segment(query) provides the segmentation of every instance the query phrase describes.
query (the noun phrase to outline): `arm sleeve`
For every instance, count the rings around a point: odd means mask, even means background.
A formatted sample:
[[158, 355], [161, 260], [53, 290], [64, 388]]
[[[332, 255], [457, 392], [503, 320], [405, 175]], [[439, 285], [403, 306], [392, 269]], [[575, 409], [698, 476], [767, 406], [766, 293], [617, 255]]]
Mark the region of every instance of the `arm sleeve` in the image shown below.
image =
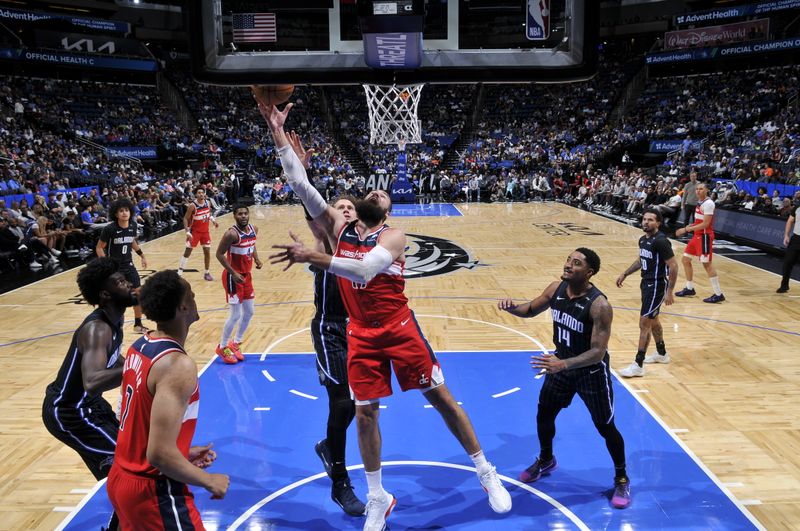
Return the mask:
[[289, 144], [282, 147], [277, 150], [280, 157], [282, 166], [288, 178], [288, 181], [293, 191], [298, 195], [309, 214], [312, 218], [316, 218], [322, 215], [327, 209], [327, 205], [324, 199], [314, 187], [309, 183], [306, 171], [301, 162]]
[[328, 271], [340, 277], [346, 278], [352, 281], [365, 284], [371, 280], [378, 274], [390, 266], [394, 260], [392, 254], [384, 247], [377, 245], [360, 260], [340, 257], [333, 257], [328, 268]]

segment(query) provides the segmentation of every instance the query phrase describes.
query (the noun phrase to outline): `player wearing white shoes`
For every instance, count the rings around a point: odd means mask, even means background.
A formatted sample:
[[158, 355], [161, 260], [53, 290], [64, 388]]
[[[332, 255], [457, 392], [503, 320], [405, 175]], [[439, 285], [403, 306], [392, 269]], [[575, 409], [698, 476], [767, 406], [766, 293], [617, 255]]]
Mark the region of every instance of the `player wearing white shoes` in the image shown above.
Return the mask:
[[[665, 346], [662, 327], [659, 316], [662, 303], [668, 306], [674, 302], [673, 290], [677, 280], [678, 264], [671, 247], [671, 243], [664, 233], [660, 231], [662, 216], [657, 209], [646, 209], [643, 215], [642, 228], [645, 234], [639, 241], [639, 258], [624, 272], [617, 278], [616, 285], [621, 288], [626, 277], [641, 269], [641, 293], [642, 303], [639, 322], [640, 332], [637, 354], [634, 363], [618, 372], [623, 377], [640, 377], [646, 374], [642, 363], [669, 363], [670, 359]], [[646, 356], [651, 335], [655, 341], [657, 354]]]
[[519, 479], [529, 484], [556, 469], [557, 463], [552, 449], [556, 430], [555, 421], [561, 409], [568, 407], [577, 393], [589, 411], [595, 427], [604, 439], [615, 468], [614, 489], [610, 504], [616, 508], [627, 508], [631, 501], [629, 480], [626, 473], [624, 439], [616, 427], [613, 391], [607, 347], [610, 336], [613, 311], [605, 295], [589, 281], [600, 270], [600, 258], [593, 250], [578, 247], [567, 259], [560, 282], [552, 282], [541, 295], [527, 303], [517, 304], [511, 299], [498, 301], [498, 308], [519, 317], [528, 318], [535, 316], [550, 308], [553, 316], [553, 338], [556, 348], [554, 355], [546, 353], [531, 358], [531, 367], [546, 374], [539, 396], [537, 415], [537, 433], [540, 444], [540, 453], [534, 463], [519, 475]]
[[[237, 205], [234, 209], [235, 224], [224, 233], [216, 252], [216, 258], [224, 268], [222, 282], [230, 309], [229, 317], [224, 324], [220, 342], [214, 351], [228, 364], [234, 364], [245, 359], [239, 347], [254, 312], [254, 290], [251, 273], [253, 264], [260, 270], [263, 265], [258, 256], [256, 245], [258, 229], [249, 223], [249, 208], [244, 205]], [[230, 340], [236, 327], [235, 341]]]
[[725, 301], [725, 297], [722, 292], [717, 274], [712, 262], [713, 258], [713, 244], [714, 240], [713, 221], [715, 210], [715, 203], [708, 195], [708, 189], [706, 183], [696, 183], [696, 190], [700, 203], [696, 205], [695, 212], [694, 224], [676, 230], [675, 236], [679, 237], [690, 232], [694, 235], [685, 249], [682, 259], [687, 282], [686, 287], [675, 294], [679, 297], [695, 296], [696, 292], [693, 283], [693, 276], [692, 257], [698, 257], [708, 276], [714, 292], [711, 296], [702, 300], [707, 303], [717, 303]]
[[284, 170], [295, 193], [302, 201], [309, 215], [323, 231], [335, 251], [333, 256], [305, 247], [297, 238], [293, 244], [273, 246], [284, 250], [271, 257], [273, 263], [308, 263], [339, 276], [339, 289], [348, 314], [348, 380], [355, 397], [359, 443], [369, 488], [364, 531], [382, 531], [397, 500], [383, 488], [381, 476], [381, 438], [378, 421], [380, 399], [392, 394], [391, 373], [393, 369], [403, 390], [419, 389], [438, 412], [474, 463], [482, 486], [488, 495], [490, 505], [495, 512], [503, 513], [512, 509], [511, 497], [499, 479], [494, 466], [487, 461], [467, 414], [457, 403], [445, 383], [438, 360], [424, 337], [404, 294], [403, 272], [407, 240], [403, 231], [388, 227], [385, 222], [391, 209], [391, 199], [385, 191], [375, 190], [355, 204], [358, 219], [348, 223], [342, 213], [329, 206], [309, 181], [302, 164], [282, 127], [293, 104], [289, 103], [281, 113], [273, 106], [258, 105], [269, 126]]

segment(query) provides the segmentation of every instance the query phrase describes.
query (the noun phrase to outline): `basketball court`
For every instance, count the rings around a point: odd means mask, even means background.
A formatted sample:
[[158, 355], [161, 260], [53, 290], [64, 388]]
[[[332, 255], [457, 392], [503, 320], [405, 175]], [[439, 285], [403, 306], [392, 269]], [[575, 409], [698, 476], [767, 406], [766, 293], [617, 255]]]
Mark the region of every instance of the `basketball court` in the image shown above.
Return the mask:
[[[777, 277], [726, 258], [716, 259], [727, 303], [704, 305], [699, 296], [711, 289], [705, 277], [698, 275], [698, 297], [678, 301], [663, 313], [666, 343], [674, 363], [649, 368], [645, 378], [615, 383], [617, 423], [625, 439], [634, 503], [625, 511], [613, 510], [607, 501], [614, 467], [579, 400], [558, 417], [555, 450], [560, 468], [531, 486], [516, 482], [517, 474], [533, 460], [538, 449], [535, 431], [536, 398], [540, 384], [526, 363], [532, 353], [552, 347], [549, 315], [522, 321], [495, 309], [499, 298], [530, 299], [559, 276], [566, 255], [579, 245], [596, 249], [604, 262], [595, 284], [607, 294], [615, 312], [610, 348], [612, 367], [623, 368], [633, 359], [638, 335], [639, 289], [633, 278], [620, 290], [613, 283], [636, 256], [640, 230], [556, 203], [399, 206], [390, 223], [409, 233], [409, 273], [406, 292], [432, 347], [441, 357], [447, 382], [471, 417], [483, 445], [513, 496], [514, 509], [505, 516], [492, 513], [468, 459], [418, 392], [398, 393], [382, 402], [384, 483], [398, 498], [398, 508], [389, 521], [391, 529], [522, 529], [547, 527], [577, 529], [709, 529], [791, 528], [797, 520], [800, 473], [796, 457], [798, 365], [796, 350], [800, 318], [796, 297], [778, 297], [773, 293]], [[231, 490], [224, 501], [212, 501], [203, 489], [193, 489], [208, 529], [359, 529], [363, 522], [345, 515], [329, 498], [329, 483], [314, 452], [313, 444], [323, 436], [327, 408], [317, 379], [308, 326], [313, 313], [312, 274], [297, 265], [284, 273], [277, 265], [254, 271], [257, 311], [245, 340], [246, 362], [231, 367], [220, 363], [212, 353], [227, 314], [220, 281], [203, 282], [201, 272], [188, 272], [202, 317], [191, 329], [187, 349], [201, 370], [201, 403], [196, 442], [214, 442], [219, 457], [213, 468], [231, 475]], [[0, 296], [11, 322], [2, 332], [2, 445], [7, 470], [1, 519], [8, 529], [94, 529], [103, 522], [108, 508], [103, 484], [96, 485], [75, 453], [48, 435], [39, 419], [43, 391], [56, 372], [73, 331], [90, 309], [76, 301], [75, 270]], [[300, 207], [253, 207], [250, 220], [260, 227], [258, 249], [263, 257], [292, 230], [310, 239]], [[155, 270], [175, 266], [183, 246], [181, 233], [143, 244]], [[347, 456], [357, 494], [367, 490], [351, 425]], [[233, 218], [228, 214], [212, 236], [216, 243]], [[134, 340], [129, 322], [124, 345]], [[197, 268], [202, 257], [192, 257], [188, 266]], [[405, 215], [415, 210], [432, 215]]]

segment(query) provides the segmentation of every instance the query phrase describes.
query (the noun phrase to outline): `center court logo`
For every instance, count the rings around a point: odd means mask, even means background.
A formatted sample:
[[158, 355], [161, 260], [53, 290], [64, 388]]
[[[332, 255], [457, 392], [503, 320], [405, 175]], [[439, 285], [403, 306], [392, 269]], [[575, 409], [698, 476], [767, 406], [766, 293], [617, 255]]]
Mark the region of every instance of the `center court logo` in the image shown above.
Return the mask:
[[471, 256], [469, 252], [457, 244], [449, 240], [428, 236], [407, 233], [408, 243], [406, 250], [406, 259], [404, 277], [408, 279], [426, 277], [450, 273], [464, 269], [472, 269], [479, 266], [486, 266]]

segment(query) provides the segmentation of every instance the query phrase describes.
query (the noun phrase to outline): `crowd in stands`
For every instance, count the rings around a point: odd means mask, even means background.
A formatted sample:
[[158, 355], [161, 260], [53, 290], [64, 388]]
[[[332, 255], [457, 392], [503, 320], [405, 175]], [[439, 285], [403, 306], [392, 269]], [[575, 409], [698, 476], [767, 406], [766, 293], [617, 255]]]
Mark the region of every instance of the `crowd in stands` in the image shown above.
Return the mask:
[[[797, 102], [798, 66], [648, 80], [638, 101], [619, 123], [610, 123], [611, 112], [639, 64], [622, 54], [603, 54], [600, 73], [589, 81], [563, 85], [427, 85], [423, 90], [419, 113], [423, 128], [423, 143], [405, 145], [409, 177], [422, 200], [465, 201], [523, 201], [555, 199], [611, 215], [635, 219], [648, 205], [658, 205], [672, 224], [688, 172], [696, 171], [702, 180], [717, 180], [712, 196], [721, 206], [785, 217], [793, 202], [792, 190], [753, 193], [728, 183], [741, 181], [800, 186], [797, 163], [800, 111]], [[226, 208], [241, 195], [242, 179], [250, 181], [256, 202], [281, 205], [295, 200], [248, 88], [203, 86], [192, 81], [186, 69], [168, 70], [195, 123], [191, 127], [179, 126], [175, 111], [164, 106], [155, 87], [7, 77], [0, 91], [0, 171], [1, 253], [21, 254], [19, 261], [36, 266], [59, 262], [61, 252], [81, 257], [91, 255], [98, 229], [107, 221], [107, 208], [112, 200], [126, 196], [134, 203], [143, 238], [150, 238], [178, 225], [196, 185], [204, 184], [218, 209]], [[367, 108], [362, 90], [349, 87], [296, 87], [288, 125], [313, 152], [309, 174], [313, 183], [328, 200], [343, 194], [362, 196], [371, 176], [396, 174], [397, 147], [370, 145]], [[192, 154], [195, 161], [181, 170], [146, 165], [132, 158], [114, 158], [102, 146], [135, 146], [154, 145]], [[659, 166], [637, 169], [624, 151], [653, 138], [679, 140], [680, 146]]]

